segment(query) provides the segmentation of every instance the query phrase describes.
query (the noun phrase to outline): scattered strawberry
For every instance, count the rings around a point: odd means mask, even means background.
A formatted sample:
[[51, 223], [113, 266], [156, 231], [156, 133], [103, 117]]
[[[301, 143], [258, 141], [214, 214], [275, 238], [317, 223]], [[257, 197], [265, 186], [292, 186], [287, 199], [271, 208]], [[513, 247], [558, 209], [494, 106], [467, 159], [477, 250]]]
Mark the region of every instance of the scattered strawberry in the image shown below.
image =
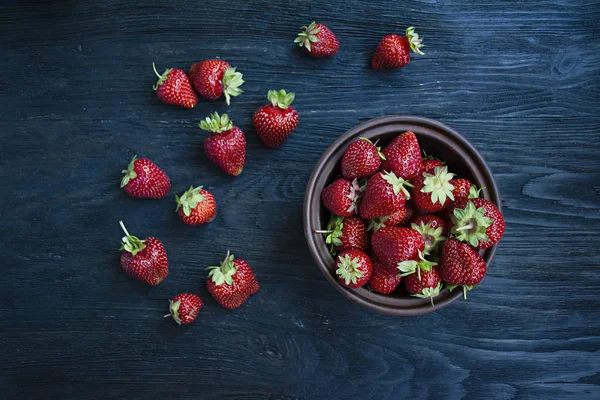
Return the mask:
[[414, 31], [414, 27], [409, 27], [406, 31], [406, 36], [403, 37], [396, 34], [391, 34], [383, 38], [379, 43], [372, 61], [372, 67], [376, 69], [388, 69], [404, 67], [410, 62], [410, 52], [411, 50], [417, 54], [423, 55], [424, 54], [420, 49], [423, 45], [419, 35]]
[[414, 132], [405, 132], [394, 139], [382, 152], [386, 159], [382, 161], [381, 168], [382, 171], [390, 171], [399, 177], [410, 181], [418, 175], [422, 168], [422, 163], [421, 150]]
[[339, 178], [324, 189], [321, 195], [321, 199], [323, 204], [328, 210], [341, 217], [348, 217], [355, 214], [357, 211], [357, 202], [362, 192], [357, 180], [351, 180]]
[[370, 244], [370, 237], [367, 231], [366, 223], [359, 217], [354, 215], [344, 218], [332, 214], [332, 217], [327, 226], [327, 230], [319, 230], [314, 232], [319, 233], [326, 234], [326, 243], [330, 245], [330, 253], [335, 255], [336, 251], [340, 252], [351, 249], [366, 250]]
[[122, 178], [121, 186], [128, 194], [134, 197], [143, 198], [159, 199], [165, 197], [170, 189], [171, 183], [167, 175], [157, 166], [147, 158], [137, 159], [135, 155], [126, 169], [121, 172], [125, 174]]
[[404, 186], [413, 186], [403, 179], [398, 177], [392, 172], [385, 172], [383, 173], [378, 173], [369, 179], [366, 188], [362, 202], [360, 206], [360, 214], [363, 219], [371, 219], [379, 217], [392, 215], [402, 209], [407, 199], [410, 197], [408, 192]]
[[454, 188], [450, 182], [454, 174], [448, 172], [447, 167], [436, 167], [432, 175], [426, 172], [419, 176], [417, 176], [413, 182], [413, 188], [411, 192], [412, 199], [416, 207], [422, 211], [431, 213], [439, 211], [449, 204], [448, 199], [455, 200], [452, 192]]
[[397, 270], [384, 267], [383, 265], [375, 261], [373, 263], [373, 270], [372, 275], [369, 281], [369, 286], [371, 290], [382, 294], [390, 294], [396, 289], [402, 280], [402, 276]]
[[429, 214], [416, 217], [411, 223], [411, 228], [420, 233], [423, 237], [425, 244], [424, 254], [430, 254], [436, 251], [441, 243], [446, 240], [445, 236], [447, 232], [446, 225], [440, 217]]
[[359, 138], [361, 139], [350, 144], [344, 153], [341, 164], [341, 171], [343, 176], [347, 178], [368, 178], [375, 174], [379, 169], [381, 164], [381, 160], [385, 160], [385, 156], [381, 153], [380, 148], [375, 146], [369, 139], [363, 138]]
[[464, 199], [456, 205], [452, 219], [453, 226], [451, 230], [458, 240], [466, 242], [474, 247], [482, 249], [488, 248], [499, 241], [503, 235], [505, 230], [505, 224], [503, 216], [494, 203], [488, 200], [479, 198], [473, 198], [471, 199]]
[[226, 173], [233, 176], [238, 176], [242, 171], [245, 163], [246, 151], [246, 140], [242, 131], [231, 122], [227, 114], [220, 115], [216, 112], [199, 122], [199, 127], [204, 130], [211, 132], [210, 136], [204, 140], [204, 150], [209, 159], [222, 169]]
[[389, 216], [380, 217], [376, 218], [370, 220], [368, 226], [368, 230], [373, 230], [373, 232], [377, 232], [378, 230], [387, 226], [389, 227], [393, 226], [397, 226], [403, 222], [406, 217], [406, 211], [407, 213], [406, 207], [402, 207], [401, 209], [394, 213]]
[[340, 46], [338, 40], [331, 30], [327, 26], [313, 22], [308, 26], [303, 26], [302, 31], [295, 40], [294, 42], [304, 49], [304, 51], [316, 57], [321, 57], [330, 56], [338, 52]]
[[467, 244], [461, 242], [453, 237], [445, 242], [442, 248], [440, 260], [438, 267], [441, 279], [451, 286], [447, 287], [451, 290], [458, 286], [462, 286], [463, 290], [463, 294], [466, 300], [466, 291], [470, 290], [482, 280], [486, 272], [487, 267], [485, 262], [481, 256]]
[[373, 234], [371, 241], [373, 250], [377, 260], [385, 266], [389, 268], [396, 268], [399, 263], [408, 260], [418, 260], [419, 256], [419, 251], [423, 251], [425, 246], [423, 238], [421, 234], [412, 229], [397, 227], [386, 227]]
[[181, 220], [188, 225], [197, 225], [209, 223], [213, 220], [216, 215], [216, 203], [213, 195], [201, 186], [194, 188], [192, 185], [188, 190], [180, 196], [182, 197], [176, 196], [176, 200], [177, 206], [176, 210]]
[[432, 306], [434, 306], [433, 298], [440, 294], [442, 284], [440, 276], [437, 268], [433, 267], [428, 271], [420, 271], [420, 280], [417, 273], [406, 276], [404, 281], [406, 289], [413, 296], [421, 298], [429, 298]]
[[187, 76], [183, 70], [171, 68], [165, 70], [165, 71], [161, 76], [157, 71], [154, 62], [153, 67], [155, 74], [160, 78], [153, 87], [157, 94], [157, 97], [162, 101], [168, 104], [177, 105], [187, 108], [193, 108], [196, 106], [198, 99], [196, 94], [193, 89]]
[[359, 250], [348, 250], [338, 254], [336, 261], [337, 268], [336, 273], [338, 280], [343, 286], [350, 288], [358, 288], [366, 284], [371, 277], [373, 267], [371, 259], [363, 252]]
[[260, 107], [255, 113], [253, 117], [253, 122], [258, 135], [266, 146], [273, 148], [278, 147], [288, 138], [298, 125], [299, 121], [299, 117], [297, 111], [290, 106], [295, 97], [295, 93], [287, 93], [283, 89], [278, 91], [274, 90], [268, 91], [268, 99], [271, 104]]
[[172, 317], [176, 321], [178, 325], [185, 324], [191, 324], [195, 319], [198, 313], [203, 306], [203, 302], [197, 295], [186, 293], [180, 293], [171, 300], [170, 299], [169, 313], [163, 317]]
[[241, 259], [235, 259], [233, 254], [228, 251], [225, 260], [218, 266], [212, 266], [207, 268], [210, 270], [207, 285], [208, 290], [212, 297], [223, 307], [229, 309], [237, 308], [247, 301], [249, 296], [255, 293], [259, 290], [259, 284], [251, 268], [248, 263]]
[[231, 98], [240, 95], [244, 91], [239, 87], [244, 83], [243, 76], [240, 72], [236, 72], [236, 68], [232, 68], [228, 63], [222, 60], [214, 59], [202, 61], [191, 66], [189, 72], [189, 76], [192, 84], [197, 91], [204, 97], [213, 100], [219, 99], [224, 94], [228, 106]]
[[168, 275], [168, 261], [165, 249], [163, 245], [158, 239], [151, 237], [146, 238], [143, 240], [129, 234], [121, 220], [120, 224], [126, 236], [122, 237], [122, 243], [121, 250], [125, 250], [121, 255], [121, 265], [124, 271], [131, 277], [151, 285], [157, 285], [163, 281]]

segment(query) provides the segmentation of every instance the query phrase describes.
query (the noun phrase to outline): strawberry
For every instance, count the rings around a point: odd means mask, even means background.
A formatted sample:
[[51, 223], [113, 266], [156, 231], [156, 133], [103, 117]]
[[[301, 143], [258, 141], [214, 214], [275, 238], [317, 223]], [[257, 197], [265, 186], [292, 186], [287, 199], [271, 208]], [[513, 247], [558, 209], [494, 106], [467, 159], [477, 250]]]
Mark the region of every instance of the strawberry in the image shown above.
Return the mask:
[[494, 203], [488, 200], [479, 198], [473, 198], [469, 199], [464, 199], [459, 202], [453, 212], [452, 221], [453, 226], [451, 230], [458, 240], [466, 242], [474, 247], [482, 249], [488, 248], [499, 241], [503, 236], [505, 229], [505, 224], [503, 216]]
[[210, 136], [204, 140], [204, 150], [209, 159], [225, 172], [230, 175], [237, 176], [242, 172], [245, 163], [246, 151], [246, 140], [242, 131], [231, 122], [227, 114], [220, 115], [216, 112], [199, 122], [199, 127], [204, 130], [211, 132]]
[[229, 309], [237, 308], [247, 301], [249, 296], [255, 293], [260, 289], [259, 284], [251, 268], [248, 263], [241, 259], [235, 259], [233, 254], [228, 251], [225, 260], [218, 266], [212, 266], [207, 268], [210, 270], [207, 285], [208, 290], [212, 297], [223, 307]]
[[231, 98], [239, 95], [244, 92], [240, 87], [244, 82], [242, 73], [236, 71], [236, 68], [232, 68], [226, 61], [216, 59], [206, 60], [192, 65], [188, 73], [193, 86], [200, 95], [211, 100], [216, 100], [225, 94], [226, 104], [229, 105]]
[[440, 276], [438, 271], [434, 266], [428, 271], [420, 271], [420, 279], [417, 273], [406, 276], [404, 283], [407, 290], [413, 296], [421, 298], [429, 298], [432, 306], [434, 306], [433, 298], [440, 294], [442, 284]]
[[373, 261], [373, 270], [371, 278], [369, 281], [369, 286], [371, 290], [382, 294], [391, 294], [398, 286], [403, 278], [401, 274], [397, 270], [384, 267], [384, 266], [376, 261]]
[[204, 189], [200, 186], [195, 188], [192, 185], [188, 190], [180, 196], [182, 197], [176, 196], [176, 200], [177, 206], [176, 210], [181, 220], [188, 225], [197, 225], [209, 223], [213, 220], [216, 215], [216, 202], [212, 194]]
[[405, 216], [402, 222], [400, 223], [406, 226], [410, 226], [410, 221], [412, 221], [415, 217], [419, 215], [419, 212], [415, 207], [412, 202], [413, 201], [407, 201], [405, 205], [406, 213], [405, 211]]
[[155, 74], [160, 78], [153, 87], [156, 92], [159, 99], [165, 103], [169, 104], [182, 106], [186, 108], [193, 108], [196, 106], [198, 99], [196, 94], [193, 89], [187, 76], [183, 70], [179, 69], [169, 68], [161, 75], [157, 71], [154, 62], [153, 67]]
[[331, 220], [329, 222], [326, 230], [317, 230], [316, 233], [321, 233], [326, 235], [326, 243], [330, 245], [330, 250], [331, 254], [335, 254], [337, 249], [339, 252], [352, 249], [365, 250], [370, 246], [370, 237], [367, 231], [366, 223], [359, 217], [354, 215], [344, 218], [332, 214]]
[[466, 291], [470, 290], [482, 280], [486, 272], [487, 267], [485, 262], [481, 256], [472, 248], [468, 245], [459, 241], [455, 238], [451, 238], [445, 242], [442, 248], [440, 260], [438, 267], [441, 279], [451, 286], [447, 287], [451, 290], [458, 286], [462, 286], [463, 290], [463, 294], [466, 300]]
[[270, 148], [274, 148], [278, 147], [288, 138], [298, 125], [299, 121], [299, 116], [296, 110], [290, 106], [295, 97], [295, 93], [287, 93], [282, 89], [278, 91], [274, 90], [268, 91], [268, 99], [271, 104], [260, 107], [254, 114], [253, 121], [255, 127], [258, 135], [263, 143]]
[[444, 165], [443, 162], [438, 159], [432, 158], [423, 158], [422, 161], [422, 166], [420, 171], [419, 174], [420, 174], [424, 173], [422, 172], [433, 173], [436, 167], [440, 167], [441, 169]]
[[362, 192], [362, 190], [355, 178], [353, 181], [346, 179], [340, 178], [324, 188], [321, 196], [321, 200], [323, 204], [328, 210], [337, 215], [343, 217], [348, 217], [355, 214], [357, 209], [357, 202]]
[[165, 197], [170, 189], [171, 183], [167, 175], [157, 166], [147, 158], [137, 159], [135, 155], [127, 167], [127, 170], [123, 170], [124, 175], [121, 181], [121, 186], [127, 194], [134, 197], [143, 198], [160, 199]]
[[316, 24], [316, 22], [312, 22], [309, 26], [303, 26], [302, 31], [295, 40], [294, 43], [298, 43], [299, 47], [303, 48], [305, 52], [316, 57], [321, 57], [330, 56], [338, 52], [340, 46], [338, 40], [331, 30], [327, 26], [320, 24]]
[[396, 226], [400, 224], [404, 221], [407, 212], [406, 207], [402, 207], [401, 209], [394, 213], [389, 216], [380, 217], [376, 218], [370, 220], [368, 226], [368, 230], [373, 230], [373, 232], [376, 232], [380, 229], [387, 226]]
[[455, 188], [451, 191], [454, 197], [454, 200], [450, 200], [448, 205], [438, 213], [444, 219], [449, 221], [457, 204], [459, 204], [463, 199], [472, 198], [478, 198], [480, 194], [481, 189], [478, 189], [476, 186], [466, 179], [460, 178], [455, 178], [450, 180], [450, 184]]
[[185, 324], [190, 324], [192, 323], [203, 306], [203, 302], [197, 295], [186, 293], [181, 293], [176, 296], [170, 301], [169, 314], [165, 315], [164, 318], [172, 316], [178, 325]]
[[374, 56], [372, 60], [372, 67], [375, 69], [388, 69], [404, 67], [410, 62], [410, 52], [411, 50], [417, 54], [423, 55], [424, 54], [420, 49], [423, 45], [419, 35], [414, 31], [414, 27], [408, 27], [404, 37], [396, 34], [391, 34], [383, 38], [380, 42], [377, 48]]
[[433, 175], [426, 172], [416, 177], [413, 183], [413, 188], [411, 192], [412, 199], [416, 207], [422, 211], [431, 213], [439, 211], [449, 204], [448, 198], [454, 200], [453, 192], [454, 186], [449, 182], [455, 174], [448, 172], [447, 167], [435, 167]]
[[376, 259], [388, 268], [395, 268], [400, 263], [407, 260], [418, 260], [419, 256], [419, 251], [423, 252], [425, 244], [422, 235], [412, 229], [397, 227], [386, 227], [373, 234], [372, 239], [372, 246]]
[[367, 254], [359, 250], [348, 250], [338, 254], [336, 261], [337, 268], [336, 273], [338, 280], [342, 285], [348, 288], [358, 288], [366, 284], [371, 277], [373, 267], [371, 259], [369, 258]]
[[421, 150], [414, 132], [406, 132], [396, 137], [382, 152], [386, 158], [381, 165], [381, 171], [391, 171], [399, 177], [410, 181], [415, 178], [422, 168], [422, 163]]
[[360, 206], [360, 214], [363, 219], [372, 219], [378, 217], [391, 215], [402, 209], [406, 201], [409, 197], [409, 193], [404, 186], [413, 186], [403, 179], [398, 177], [392, 172], [384, 172], [378, 173], [369, 179], [366, 188], [362, 202]]
[[121, 255], [120, 261], [123, 269], [129, 276], [133, 278], [154, 286], [162, 282], [168, 276], [168, 261], [165, 249], [163, 245], [158, 239], [151, 237], [146, 238], [143, 240], [129, 234], [121, 220], [120, 224], [126, 236], [122, 237], [122, 243], [121, 250], [125, 250]]
[[381, 164], [381, 160], [385, 160], [385, 156], [381, 153], [380, 148], [375, 146], [369, 139], [363, 138], [359, 138], [361, 139], [350, 144], [344, 153], [341, 165], [341, 171], [343, 176], [350, 179], [355, 178], [368, 178], [375, 174], [379, 169]]
[[445, 236], [447, 232], [446, 225], [440, 217], [430, 214], [416, 217], [411, 223], [411, 228], [420, 233], [423, 237], [425, 244], [424, 254], [430, 254], [436, 251], [441, 243], [446, 240]]

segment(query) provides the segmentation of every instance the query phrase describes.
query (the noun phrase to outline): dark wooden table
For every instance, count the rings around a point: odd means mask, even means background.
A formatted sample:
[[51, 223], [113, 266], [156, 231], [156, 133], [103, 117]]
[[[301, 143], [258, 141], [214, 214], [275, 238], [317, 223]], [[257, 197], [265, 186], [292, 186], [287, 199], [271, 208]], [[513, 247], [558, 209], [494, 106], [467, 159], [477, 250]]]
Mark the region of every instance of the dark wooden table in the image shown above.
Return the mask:
[[[240, 2], [51, 1], [38, 3], [12, 0], [0, 5], [1, 46], [0, 247], [2, 274], [0, 281], [0, 398], [7, 399], [378, 399], [600, 399], [600, 2], [579, 0], [531, 1], [330, 1], [320, 6], [304, 1]], [[481, 150], [494, 172], [503, 195], [507, 230], [488, 275], [467, 300], [427, 316], [403, 318], [374, 314], [345, 299], [326, 282], [311, 260], [303, 237], [301, 213], [305, 183], [320, 153], [342, 132], [367, 119], [396, 112], [435, 118], [459, 130]], [[227, 105], [203, 100], [192, 110], [163, 105], [151, 89], [155, 79], [151, 66], [188, 68], [194, 61], [222, 57], [245, 74], [244, 94]], [[248, 160], [242, 176], [227, 177], [207, 160], [200, 146], [206, 134], [197, 128], [197, 122], [212, 111], [227, 112], [248, 137]], [[172, 269], [165, 282], [152, 289], [126, 277], [119, 267], [120, 218], [136, 235], [160, 237], [167, 249]], [[262, 290], [241, 308], [233, 312], [220, 308], [205, 290], [206, 268], [222, 259], [227, 248], [251, 263], [262, 284]], [[282, 149], [270, 150], [261, 145], [251, 125], [252, 112], [265, 102], [268, 88], [294, 91], [301, 125]], [[119, 190], [120, 172], [134, 154], [151, 158], [166, 170], [173, 182], [171, 194], [161, 201], [136, 201]], [[380, 37], [410, 25], [424, 37], [426, 54], [401, 70], [382, 72], [367, 67]], [[216, 195], [219, 212], [212, 225], [185, 227], [176, 217], [174, 195], [201, 183]], [[309, 59], [292, 44], [299, 27], [315, 19], [330, 26], [341, 41], [341, 52], [329, 59]], [[193, 325], [181, 328], [165, 318], [168, 297], [183, 291], [199, 292], [206, 305]]]

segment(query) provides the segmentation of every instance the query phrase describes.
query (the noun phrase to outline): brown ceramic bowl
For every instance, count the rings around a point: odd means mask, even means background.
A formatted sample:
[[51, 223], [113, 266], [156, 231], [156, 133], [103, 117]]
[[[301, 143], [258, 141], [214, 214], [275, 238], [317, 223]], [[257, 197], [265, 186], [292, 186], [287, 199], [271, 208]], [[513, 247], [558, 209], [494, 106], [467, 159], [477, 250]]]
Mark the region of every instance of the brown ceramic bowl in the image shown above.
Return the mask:
[[[435, 311], [452, 303], [462, 296], [462, 291], [458, 290], [451, 292], [444, 289], [435, 299], [435, 304], [433, 308], [428, 299], [421, 299], [408, 295], [401, 284], [398, 290], [390, 295], [382, 295], [368, 290], [368, 285], [358, 289], [348, 289], [339, 284], [335, 276], [335, 263], [321, 234], [314, 233], [315, 230], [325, 229], [329, 218], [329, 212], [321, 205], [320, 194], [325, 186], [340, 176], [340, 165], [343, 154], [348, 145], [361, 137], [366, 137], [373, 141], [378, 140], [380, 145], [385, 146], [398, 135], [406, 131], [411, 131], [415, 133], [422, 149], [429, 154], [444, 160], [451, 171], [459, 177], [468, 179], [483, 189], [482, 196], [496, 204], [502, 211], [499, 191], [492, 174], [483, 157], [469, 141], [453, 129], [437, 121], [423, 117], [403, 115], [391, 115], [372, 119], [354, 127], [339, 137], [323, 154], [317, 163], [307, 184], [303, 211], [305, 236], [311, 253], [319, 268], [329, 282], [346, 297], [369, 309], [382, 313], [403, 316], [424, 314]], [[496, 245], [480, 252], [489, 267], [496, 250]]]

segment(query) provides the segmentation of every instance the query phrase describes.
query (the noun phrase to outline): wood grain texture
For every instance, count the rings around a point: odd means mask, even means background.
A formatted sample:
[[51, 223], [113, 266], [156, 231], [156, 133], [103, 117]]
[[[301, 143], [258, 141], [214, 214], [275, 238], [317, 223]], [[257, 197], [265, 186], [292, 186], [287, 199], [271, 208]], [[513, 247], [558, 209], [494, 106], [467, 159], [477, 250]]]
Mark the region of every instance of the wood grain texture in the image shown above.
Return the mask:
[[[0, 141], [0, 256], [3, 272], [0, 286], [0, 399], [236, 399], [251, 400], [380, 399], [600, 399], [600, 172], [600, 3], [586, 0], [520, 1], [330, 1], [319, 6], [307, 1], [188, 2], [94, 1], [26, 2], [12, 0], [0, 4], [1, 96]], [[482, 151], [495, 174], [503, 197], [507, 230], [488, 275], [471, 297], [439, 312], [416, 318], [397, 318], [373, 314], [348, 301], [331, 288], [311, 261], [302, 233], [301, 213], [305, 182], [321, 152], [341, 133], [366, 119], [393, 113], [417, 114], [441, 120], [465, 135]], [[227, 60], [245, 74], [245, 93], [226, 107], [224, 102], [201, 101], [195, 110], [186, 110], [161, 104], [150, 89], [155, 80], [150, 66], [187, 68], [192, 62], [216, 56]], [[120, 218], [139, 236], [156, 236], [165, 243], [171, 264], [170, 276], [160, 286], [150, 289], [125, 277], [119, 266]], [[204, 135], [195, 124], [212, 111], [227, 112], [248, 138], [248, 164], [239, 178], [225, 176], [205, 158], [201, 146]], [[206, 266], [219, 261], [228, 248], [254, 266], [263, 289], [238, 311], [220, 309], [205, 290]], [[262, 147], [251, 125], [252, 112], [265, 102], [267, 89], [295, 90], [301, 125], [283, 147], [275, 151]], [[136, 201], [117, 190], [120, 171], [134, 154], [152, 158], [173, 180], [171, 195], [160, 201]], [[413, 24], [425, 39], [425, 53], [401, 71], [380, 72], [367, 68], [378, 39]], [[218, 199], [218, 215], [209, 227], [183, 227], [174, 211], [174, 197], [192, 184], [204, 184]], [[331, 59], [311, 59], [292, 45], [299, 27], [315, 19], [326, 24], [337, 34], [343, 48]], [[168, 308], [166, 299], [182, 291], [199, 292], [206, 304], [195, 324], [182, 329], [161, 318]]]

